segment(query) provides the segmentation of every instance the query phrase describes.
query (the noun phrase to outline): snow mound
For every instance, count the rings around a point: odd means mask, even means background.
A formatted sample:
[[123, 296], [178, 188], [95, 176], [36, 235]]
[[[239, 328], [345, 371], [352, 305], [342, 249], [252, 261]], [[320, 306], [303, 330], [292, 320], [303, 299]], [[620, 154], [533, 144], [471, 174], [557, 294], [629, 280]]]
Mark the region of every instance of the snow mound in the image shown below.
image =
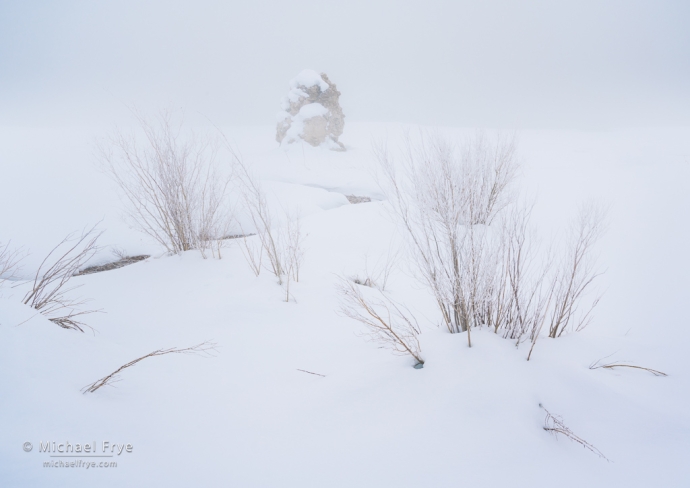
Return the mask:
[[329, 86], [316, 71], [309, 69], [305, 69], [299, 73], [296, 77], [291, 80], [289, 84], [292, 89], [296, 91], [300, 91], [299, 86], [307, 87], [318, 86], [322, 92], [328, 90]]
[[304, 141], [313, 146], [323, 145], [333, 150], [344, 151], [345, 147], [338, 141], [338, 137], [342, 134], [344, 126], [344, 115], [338, 101], [340, 93], [336, 88], [335, 84], [331, 83], [326, 74], [319, 74], [312, 70], [304, 70], [296, 77], [290, 81], [288, 94], [283, 100], [281, 106], [282, 110], [277, 116], [277, 127], [276, 140], [280, 143], [290, 144], [295, 142]]

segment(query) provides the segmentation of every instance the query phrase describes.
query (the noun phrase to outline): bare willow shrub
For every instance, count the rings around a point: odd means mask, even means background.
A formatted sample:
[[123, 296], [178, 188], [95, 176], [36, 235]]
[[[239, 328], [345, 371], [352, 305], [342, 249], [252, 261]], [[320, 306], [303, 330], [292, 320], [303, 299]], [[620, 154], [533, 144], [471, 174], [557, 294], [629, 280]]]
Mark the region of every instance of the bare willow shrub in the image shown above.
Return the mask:
[[231, 214], [226, 201], [230, 177], [222, 173], [219, 165], [221, 142], [217, 135], [205, 135], [183, 129], [183, 122], [176, 122], [171, 112], [163, 111], [154, 120], [135, 114], [144, 138], [139, 138], [134, 132], [117, 130], [107, 139], [98, 145], [100, 159], [105, 170], [117, 184], [126, 205], [125, 212], [129, 222], [133, 227], [150, 236], [172, 253], [179, 253], [194, 249], [200, 250], [205, 258], [209, 252], [215, 254], [215, 242], [225, 236], [229, 227]]
[[500, 260], [500, 239], [495, 238], [496, 231], [489, 226], [512, 200], [511, 187], [519, 168], [515, 139], [497, 135], [494, 139], [480, 133], [458, 146], [438, 136], [422, 135], [417, 142], [406, 136], [401, 156], [396, 157], [383, 145], [374, 147], [380, 168], [380, 182], [391, 204], [392, 208], [408, 235], [418, 278], [428, 285], [436, 299], [445, 324], [451, 333], [468, 332], [468, 342], [471, 346], [470, 328], [487, 323], [496, 283], [497, 270]]
[[486, 325], [519, 343], [531, 341], [529, 359], [545, 323], [550, 337], [559, 337], [565, 330], [580, 330], [588, 324], [599, 297], [586, 304], [586, 297], [593, 282], [599, 275], [593, 253], [594, 246], [604, 230], [605, 209], [595, 204], [584, 204], [566, 236], [565, 243], [555, 249], [541, 250], [530, 220], [532, 207], [518, 202], [512, 187], [519, 168], [514, 139], [501, 136], [490, 138], [481, 133], [458, 145], [441, 138], [424, 134], [416, 141], [406, 136], [402, 151], [394, 156], [383, 144], [375, 148], [380, 168], [379, 181], [387, 195], [394, 214], [406, 233], [413, 258], [413, 270], [419, 280], [427, 285], [437, 302], [443, 321], [451, 333], [466, 332], [471, 347], [471, 328]]
[[373, 341], [381, 344], [397, 353], [409, 355], [416, 360], [418, 364], [424, 364], [421, 352], [421, 348], [418, 338], [421, 330], [413, 314], [404, 306], [396, 302], [383, 292], [359, 285], [344, 277], [340, 277], [337, 287], [340, 298], [340, 313], [365, 325], [365, 335]]

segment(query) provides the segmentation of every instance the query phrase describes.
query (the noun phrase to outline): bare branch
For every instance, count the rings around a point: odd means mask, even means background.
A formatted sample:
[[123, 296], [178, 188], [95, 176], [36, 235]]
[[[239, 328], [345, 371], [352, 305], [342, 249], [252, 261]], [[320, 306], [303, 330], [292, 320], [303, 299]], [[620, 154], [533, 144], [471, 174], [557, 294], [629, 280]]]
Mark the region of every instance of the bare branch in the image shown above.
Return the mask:
[[397, 353], [410, 355], [420, 364], [424, 363], [418, 338], [421, 330], [414, 316], [408, 308], [394, 301], [382, 292], [376, 292], [379, 298], [369, 298], [364, 295], [360, 287], [346, 278], [339, 277], [338, 291], [341, 297], [340, 313], [345, 316], [358, 321], [366, 326], [366, 335], [372, 340], [380, 343]]
[[543, 409], [546, 413], [545, 423], [543, 428], [545, 431], [553, 433], [554, 435], [561, 434], [573, 441], [578, 443], [584, 447], [607, 461], [610, 461], [605, 455], [594, 446], [573, 433], [563, 422], [562, 418], [560, 416], [552, 414], [540, 403], [539, 407]]
[[133, 366], [143, 360], [152, 357], [160, 356], [168, 354], [194, 354], [209, 357], [213, 355], [212, 353], [217, 351], [217, 344], [209, 341], [205, 341], [201, 343], [187, 348], [174, 348], [156, 350], [146, 355], [129, 362], [123, 365], [113, 372], [106, 376], [84, 387], [81, 391], [84, 393], [92, 393], [104, 386], [112, 386], [112, 383], [119, 381], [119, 373], [125, 369]]
[[650, 368], [635, 365], [622, 362], [601, 363], [604, 358], [598, 360], [591, 364], [588, 369], [593, 370], [602, 368], [606, 369], [623, 368], [630, 368], [642, 370], [649, 372], [655, 376], [668, 376], [666, 373]]

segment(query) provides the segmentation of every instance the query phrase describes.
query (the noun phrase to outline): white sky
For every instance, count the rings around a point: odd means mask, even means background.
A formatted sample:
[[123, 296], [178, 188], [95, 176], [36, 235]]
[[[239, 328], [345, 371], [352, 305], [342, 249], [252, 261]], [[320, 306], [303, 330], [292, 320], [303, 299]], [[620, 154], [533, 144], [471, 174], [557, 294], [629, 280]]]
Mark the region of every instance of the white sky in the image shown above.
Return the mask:
[[148, 108], [171, 106], [205, 114], [219, 124], [273, 124], [289, 79], [306, 67], [326, 72], [339, 87], [347, 121], [396, 121], [438, 125], [538, 128], [597, 128], [633, 126], [690, 125], [690, 0], [462, 1], [294, 0], [276, 1], [79, 0], [43, 1], [0, 0], [0, 125], [51, 125], [108, 124], [122, 115], [122, 101]]

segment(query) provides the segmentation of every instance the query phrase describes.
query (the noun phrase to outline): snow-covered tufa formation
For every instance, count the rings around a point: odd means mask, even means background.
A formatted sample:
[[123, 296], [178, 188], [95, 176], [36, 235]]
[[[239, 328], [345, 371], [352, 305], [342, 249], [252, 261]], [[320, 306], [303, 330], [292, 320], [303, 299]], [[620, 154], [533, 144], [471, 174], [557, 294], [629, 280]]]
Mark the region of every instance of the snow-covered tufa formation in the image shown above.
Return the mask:
[[291, 143], [301, 139], [314, 146], [325, 145], [333, 150], [344, 151], [346, 147], [337, 140], [344, 130], [344, 115], [338, 101], [340, 93], [325, 73], [319, 74], [313, 70], [303, 70], [299, 75], [289, 82], [290, 89], [281, 106], [282, 110], [278, 115], [276, 140], [280, 143]]

